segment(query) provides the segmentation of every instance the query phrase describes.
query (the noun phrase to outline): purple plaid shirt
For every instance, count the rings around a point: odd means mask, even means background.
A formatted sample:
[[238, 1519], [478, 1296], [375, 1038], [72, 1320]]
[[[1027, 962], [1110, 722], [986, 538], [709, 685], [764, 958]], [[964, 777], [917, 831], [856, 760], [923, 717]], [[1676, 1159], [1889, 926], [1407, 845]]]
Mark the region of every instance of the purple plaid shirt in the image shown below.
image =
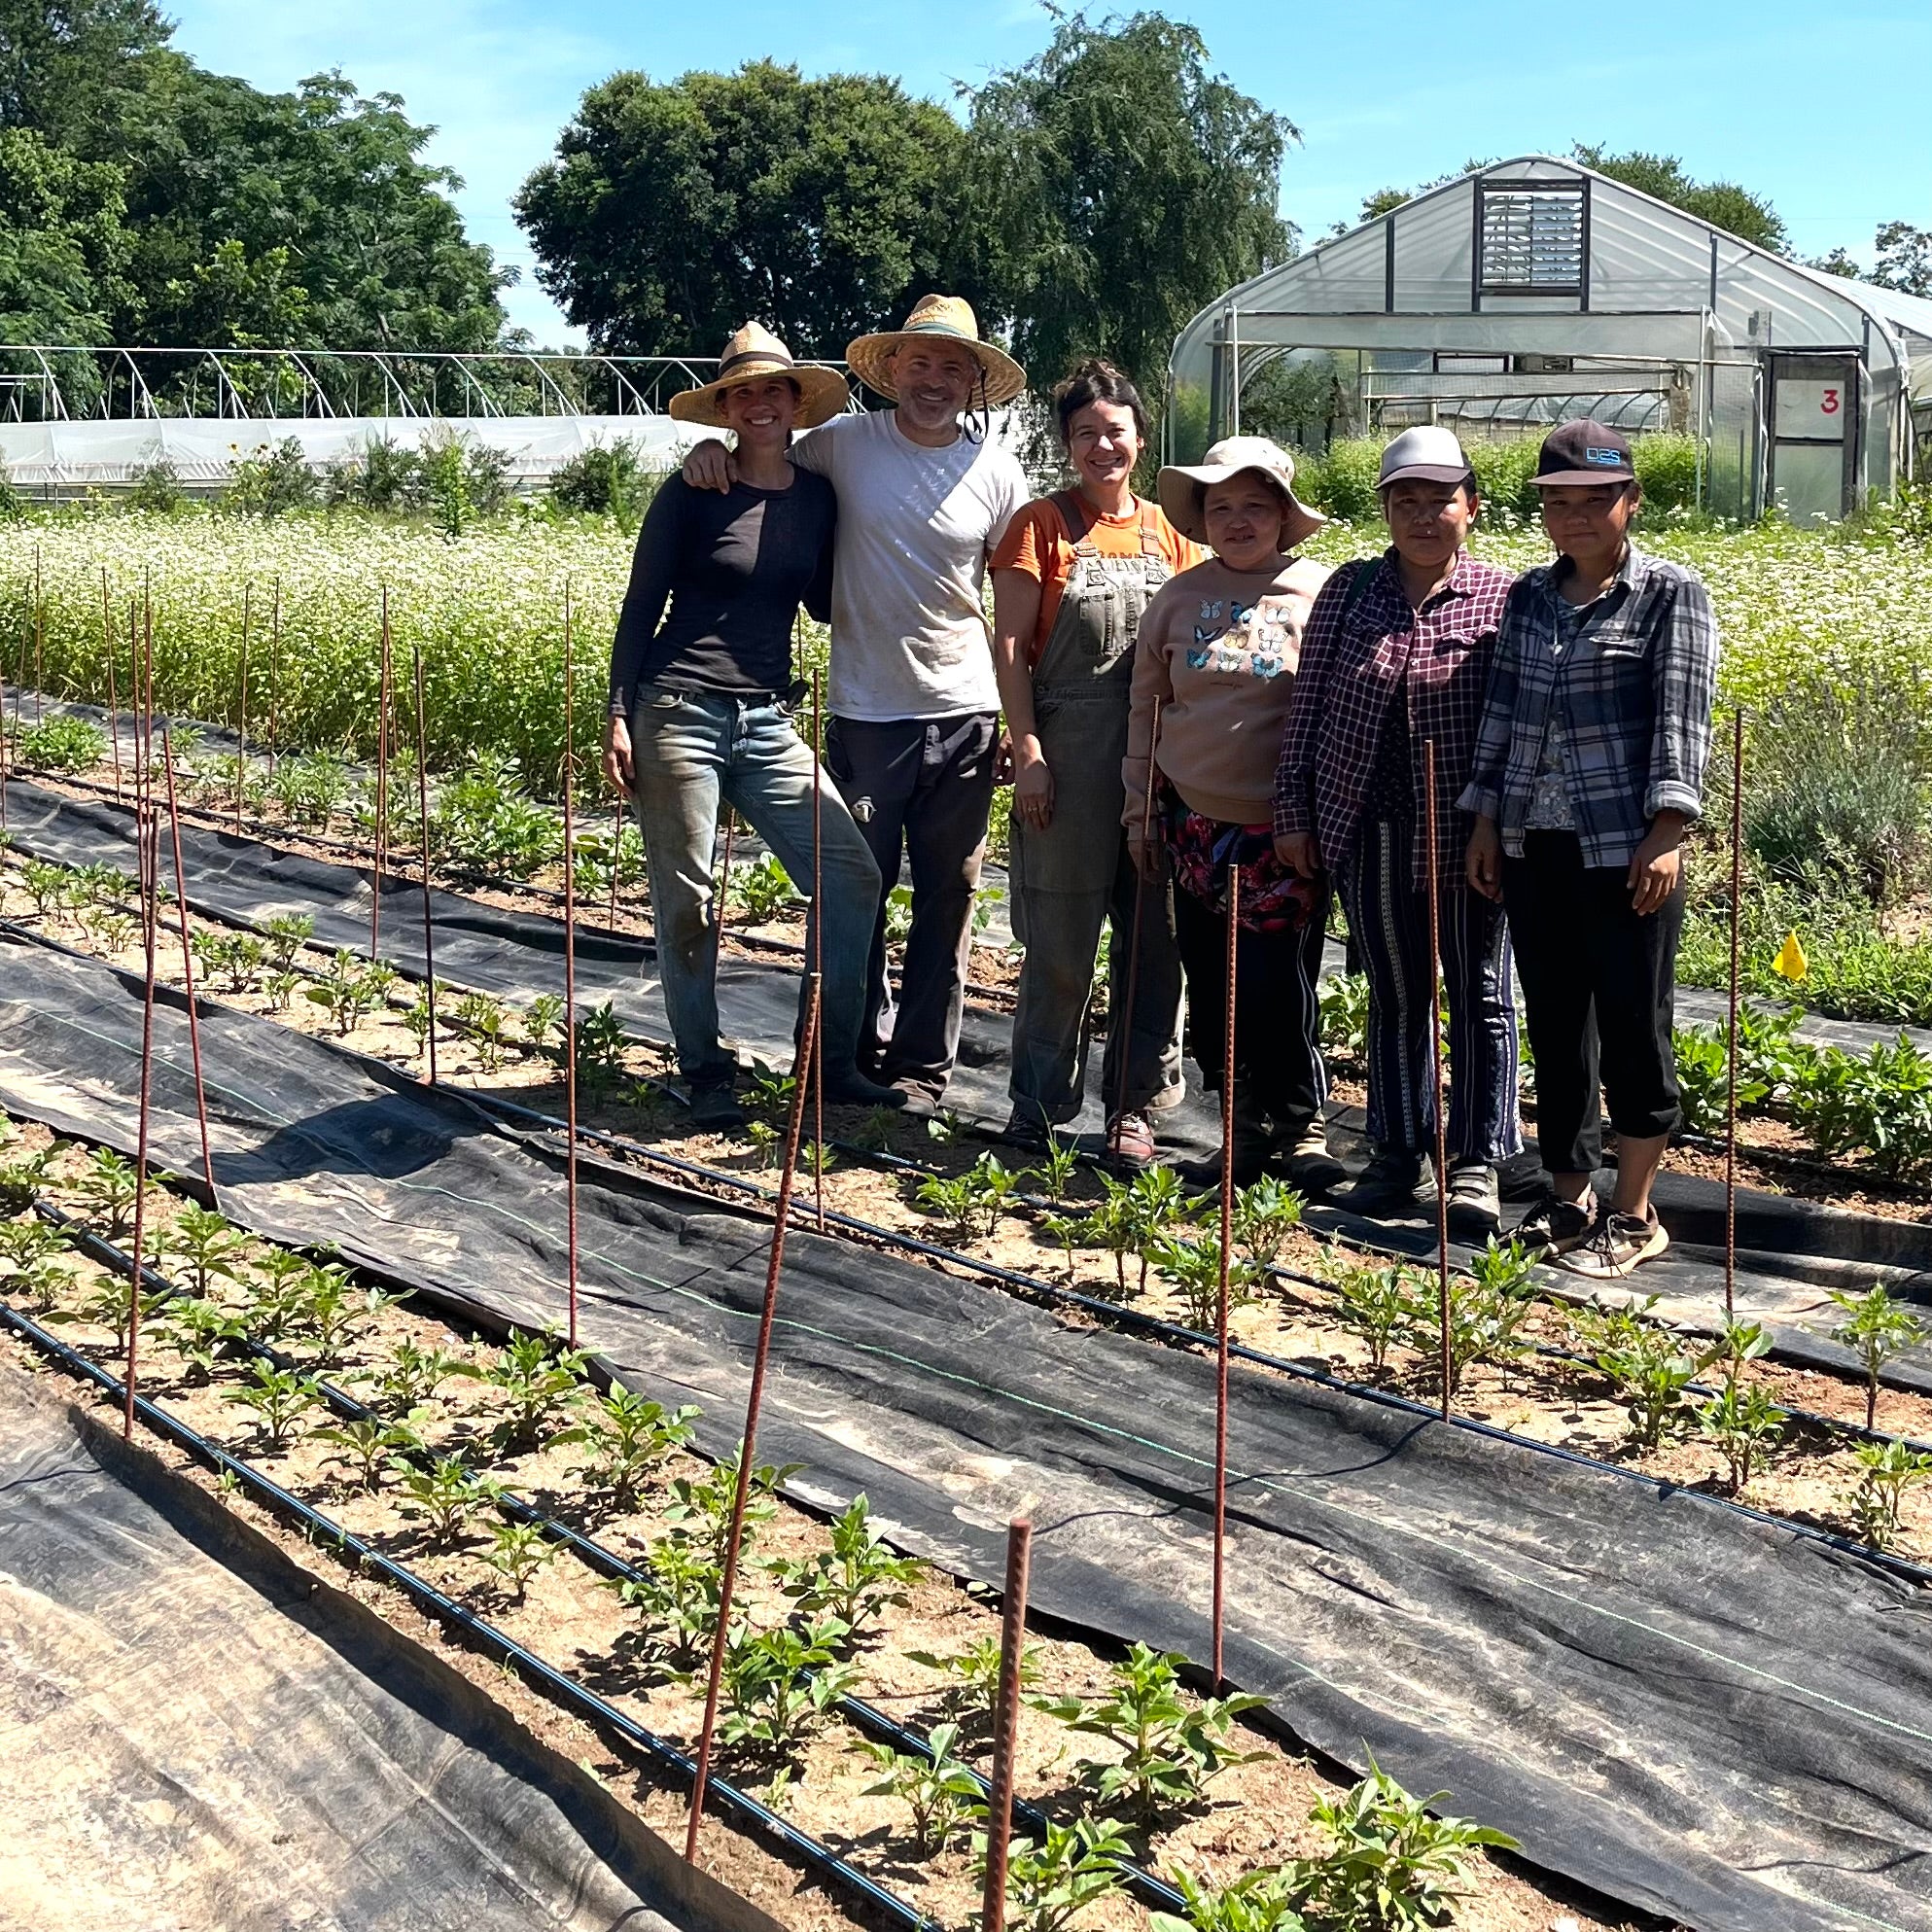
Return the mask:
[[[1461, 883], [1469, 822], [1455, 804], [1470, 774], [1494, 642], [1513, 572], [1461, 554], [1448, 582], [1416, 613], [1404, 593], [1392, 551], [1338, 569], [1316, 599], [1307, 623], [1275, 782], [1274, 827], [1276, 833], [1314, 832], [1324, 866], [1332, 869], [1351, 856], [1361, 820], [1363, 796], [1392, 702], [1405, 703], [1413, 756], [1413, 804], [1419, 828], [1423, 822], [1423, 745], [1435, 741], [1439, 878], [1445, 889]], [[1426, 887], [1424, 843], [1416, 840], [1417, 887]]]

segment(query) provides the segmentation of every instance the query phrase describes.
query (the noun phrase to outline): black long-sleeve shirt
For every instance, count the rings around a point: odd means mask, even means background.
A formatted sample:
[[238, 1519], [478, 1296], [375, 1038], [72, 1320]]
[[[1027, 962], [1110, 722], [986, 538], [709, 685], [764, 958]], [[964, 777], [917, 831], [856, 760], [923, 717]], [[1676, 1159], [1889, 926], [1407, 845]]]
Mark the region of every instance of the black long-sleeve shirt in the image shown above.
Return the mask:
[[791, 682], [791, 628], [799, 603], [823, 622], [829, 613], [836, 497], [826, 479], [798, 467], [789, 489], [768, 491], [738, 482], [726, 493], [690, 487], [677, 474], [663, 482], [645, 516], [613, 646], [611, 711], [628, 718], [639, 684], [650, 682], [675, 689], [747, 696], [784, 691]]

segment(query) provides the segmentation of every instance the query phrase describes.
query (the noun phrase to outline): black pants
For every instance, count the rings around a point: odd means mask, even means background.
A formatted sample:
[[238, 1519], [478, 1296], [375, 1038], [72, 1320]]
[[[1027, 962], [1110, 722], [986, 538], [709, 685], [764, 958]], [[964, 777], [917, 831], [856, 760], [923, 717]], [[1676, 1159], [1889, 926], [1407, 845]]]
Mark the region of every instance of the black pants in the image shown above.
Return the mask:
[[1573, 833], [1530, 831], [1521, 859], [1503, 858], [1502, 884], [1533, 1061], [1540, 1160], [1546, 1172], [1590, 1174], [1602, 1165], [1599, 1089], [1617, 1134], [1640, 1140], [1669, 1134], [1681, 1121], [1673, 1047], [1674, 966], [1685, 907], [1684, 880], [1657, 912], [1639, 917], [1633, 908], [1625, 867], [1586, 867]]
[[[1314, 916], [1298, 931], [1241, 931], [1237, 938], [1235, 1052], [1237, 1082], [1276, 1126], [1303, 1123], [1314, 1116], [1326, 1097], [1325, 1071], [1320, 1055], [1317, 985], [1326, 922], [1325, 892]], [[1178, 887], [1174, 892], [1176, 935], [1185, 972], [1188, 1048], [1209, 1090], [1220, 1089], [1225, 1059], [1226, 916]]]
[[[975, 713], [935, 720], [862, 721], [834, 718], [826, 728], [825, 762], [880, 869], [880, 908], [871, 948], [859, 1047], [860, 1070], [876, 1078], [916, 1086], [936, 1100], [946, 1085], [957, 1052], [971, 937], [971, 917], [985, 845], [993, 788], [997, 715]], [[911, 873], [911, 921], [896, 1009], [887, 974], [886, 902], [908, 860]]]

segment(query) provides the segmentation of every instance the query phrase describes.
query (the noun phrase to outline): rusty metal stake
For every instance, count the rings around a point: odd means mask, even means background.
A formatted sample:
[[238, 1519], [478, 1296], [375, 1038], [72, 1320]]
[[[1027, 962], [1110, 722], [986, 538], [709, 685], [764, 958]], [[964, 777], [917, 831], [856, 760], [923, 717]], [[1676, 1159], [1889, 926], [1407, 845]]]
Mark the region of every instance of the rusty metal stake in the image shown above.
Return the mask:
[[41, 722], [44, 715], [44, 688], [45, 685], [44, 652], [45, 614], [41, 547], [36, 543], [34, 556], [34, 597], [35, 677], [36, 723]]
[[104, 563], [101, 567], [101, 581], [104, 653], [106, 660], [109, 724], [116, 800], [121, 803], [123, 792], [123, 778], [120, 741], [114, 631], [107, 568]]
[[430, 820], [427, 785], [425, 685], [420, 643], [412, 641], [421, 864], [423, 937], [425, 961], [424, 982], [427, 1018], [425, 1034], [429, 1084], [436, 1085], [438, 1077], [436, 1031], [437, 986], [434, 970], [434, 927], [432, 901]]
[[1734, 1316], [1737, 1249], [1737, 1073], [1739, 1055], [1742, 847], [1743, 710], [1740, 705], [1734, 714], [1728, 1039], [1727, 1054], [1727, 1121], [1725, 1153], [1726, 1237], [1724, 1286], [1727, 1320]]
[[143, 856], [140, 868], [144, 879], [144, 982], [142, 1048], [139, 1080], [134, 1205], [131, 1243], [130, 1305], [124, 1381], [123, 1440], [131, 1440], [135, 1416], [142, 1276], [151, 1117], [158, 909], [158, 842], [154, 799], [152, 626], [146, 632], [145, 677], [137, 734], [137, 836]]
[[1228, 1333], [1230, 1252], [1233, 1236], [1235, 1103], [1240, 866], [1229, 864], [1222, 1097], [1222, 1150], [1219, 1225], [1219, 1255], [1216, 1316], [1217, 1337], [1217, 1380], [1213, 1526], [1212, 1631], [1212, 1675], [1217, 1692], [1223, 1680], [1223, 1644], [1225, 1595], [1225, 1510], [1228, 1465], [1229, 1337]]
[[[1123, 1004], [1117, 1015], [1112, 1008], [1109, 991], [1108, 1038], [1119, 1054], [1119, 1071], [1115, 1086], [1113, 1118], [1125, 1112], [1145, 900], [1148, 888], [1144, 871], [1137, 865], [1135, 901], [1130, 932], [1130, 947]], [[1157, 694], [1153, 702], [1141, 824], [1141, 851], [1143, 861], [1149, 849], [1155, 783], [1155, 755], [1158, 745], [1162, 708], [1162, 700]]]
[[206, 1095], [201, 1057], [192, 944], [188, 913], [176, 787], [168, 723], [164, 720], [161, 728], [162, 764], [165, 780], [174, 873], [179, 931], [204, 1178], [214, 1205], [219, 1209], [212, 1161]]
[[271, 605], [271, 632], [269, 677], [269, 705], [267, 734], [267, 782], [272, 786], [277, 754], [279, 685], [280, 601], [281, 583], [278, 576], [274, 580]]
[[381, 659], [378, 706], [378, 757], [375, 828], [373, 838], [372, 889], [369, 961], [372, 966], [377, 958], [380, 903], [386, 842], [388, 759], [392, 696], [391, 685], [392, 648], [387, 584], [381, 590]]
[[[687, 1863], [695, 1859], [720, 1693], [722, 1669], [755, 1448], [756, 1430], [770, 1349], [781, 1270], [801, 1139], [806, 1089], [803, 1082], [793, 1081], [759, 1330], [755, 1347], [728, 1540], [725, 1552], [685, 1848]], [[808, 975], [802, 1055], [809, 1058], [819, 1026], [821, 986], [818, 974]]]
[[1441, 1414], [1447, 1420], [1451, 1407], [1452, 1354], [1451, 1324], [1451, 1278], [1449, 1254], [1447, 1147], [1440, 1010], [1441, 985], [1435, 743], [1431, 738], [1423, 746], [1430, 960], [1429, 1013], [1434, 1110], [1437, 1242], [1438, 1251], [1438, 1306], [1440, 1340]]
[[575, 927], [574, 793], [573, 617], [569, 580], [564, 588], [563, 632], [564, 735], [561, 780], [563, 801], [565, 927], [564, 942], [567, 1135], [568, 1343], [573, 1350], [578, 1346], [579, 1261], [578, 1194], [578, 1046], [575, 1018]]
[[[813, 944], [810, 970], [822, 979], [824, 908], [823, 886], [822, 792], [823, 772], [819, 762], [818, 748], [821, 741], [822, 674], [816, 666], [813, 673], [813, 863], [812, 896]], [[823, 1027], [815, 1037], [810, 1072], [813, 1084], [815, 1112], [814, 1193], [818, 1233], [827, 1232], [824, 1192], [824, 1069]]]
[[1001, 1610], [1001, 1641], [986, 1829], [986, 1853], [981, 1914], [981, 1932], [1003, 1932], [1015, 1768], [1017, 1723], [1020, 1704], [1032, 1531], [1032, 1519], [1022, 1516], [1009, 1523], [1005, 1582]]
[[251, 582], [244, 581], [239, 653], [239, 707], [237, 732], [238, 749], [234, 800], [234, 824], [237, 836], [242, 832], [247, 750], [248, 654], [251, 620]]

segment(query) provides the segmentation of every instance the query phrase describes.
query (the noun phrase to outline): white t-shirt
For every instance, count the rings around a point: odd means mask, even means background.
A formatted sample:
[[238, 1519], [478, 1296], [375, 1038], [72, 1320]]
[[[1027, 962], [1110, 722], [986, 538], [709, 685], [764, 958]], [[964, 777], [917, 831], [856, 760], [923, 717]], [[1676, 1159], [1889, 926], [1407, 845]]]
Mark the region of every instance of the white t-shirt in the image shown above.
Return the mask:
[[797, 439], [791, 450], [794, 461], [831, 480], [839, 501], [832, 598], [829, 706], [833, 716], [862, 721], [937, 718], [1001, 708], [980, 597], [987, 555], [1031, 495], [1023, 472], [1009, 451], [961, 436], [945, 448], [926, 447], [905, 437], [891, 411], [840, 415]]

